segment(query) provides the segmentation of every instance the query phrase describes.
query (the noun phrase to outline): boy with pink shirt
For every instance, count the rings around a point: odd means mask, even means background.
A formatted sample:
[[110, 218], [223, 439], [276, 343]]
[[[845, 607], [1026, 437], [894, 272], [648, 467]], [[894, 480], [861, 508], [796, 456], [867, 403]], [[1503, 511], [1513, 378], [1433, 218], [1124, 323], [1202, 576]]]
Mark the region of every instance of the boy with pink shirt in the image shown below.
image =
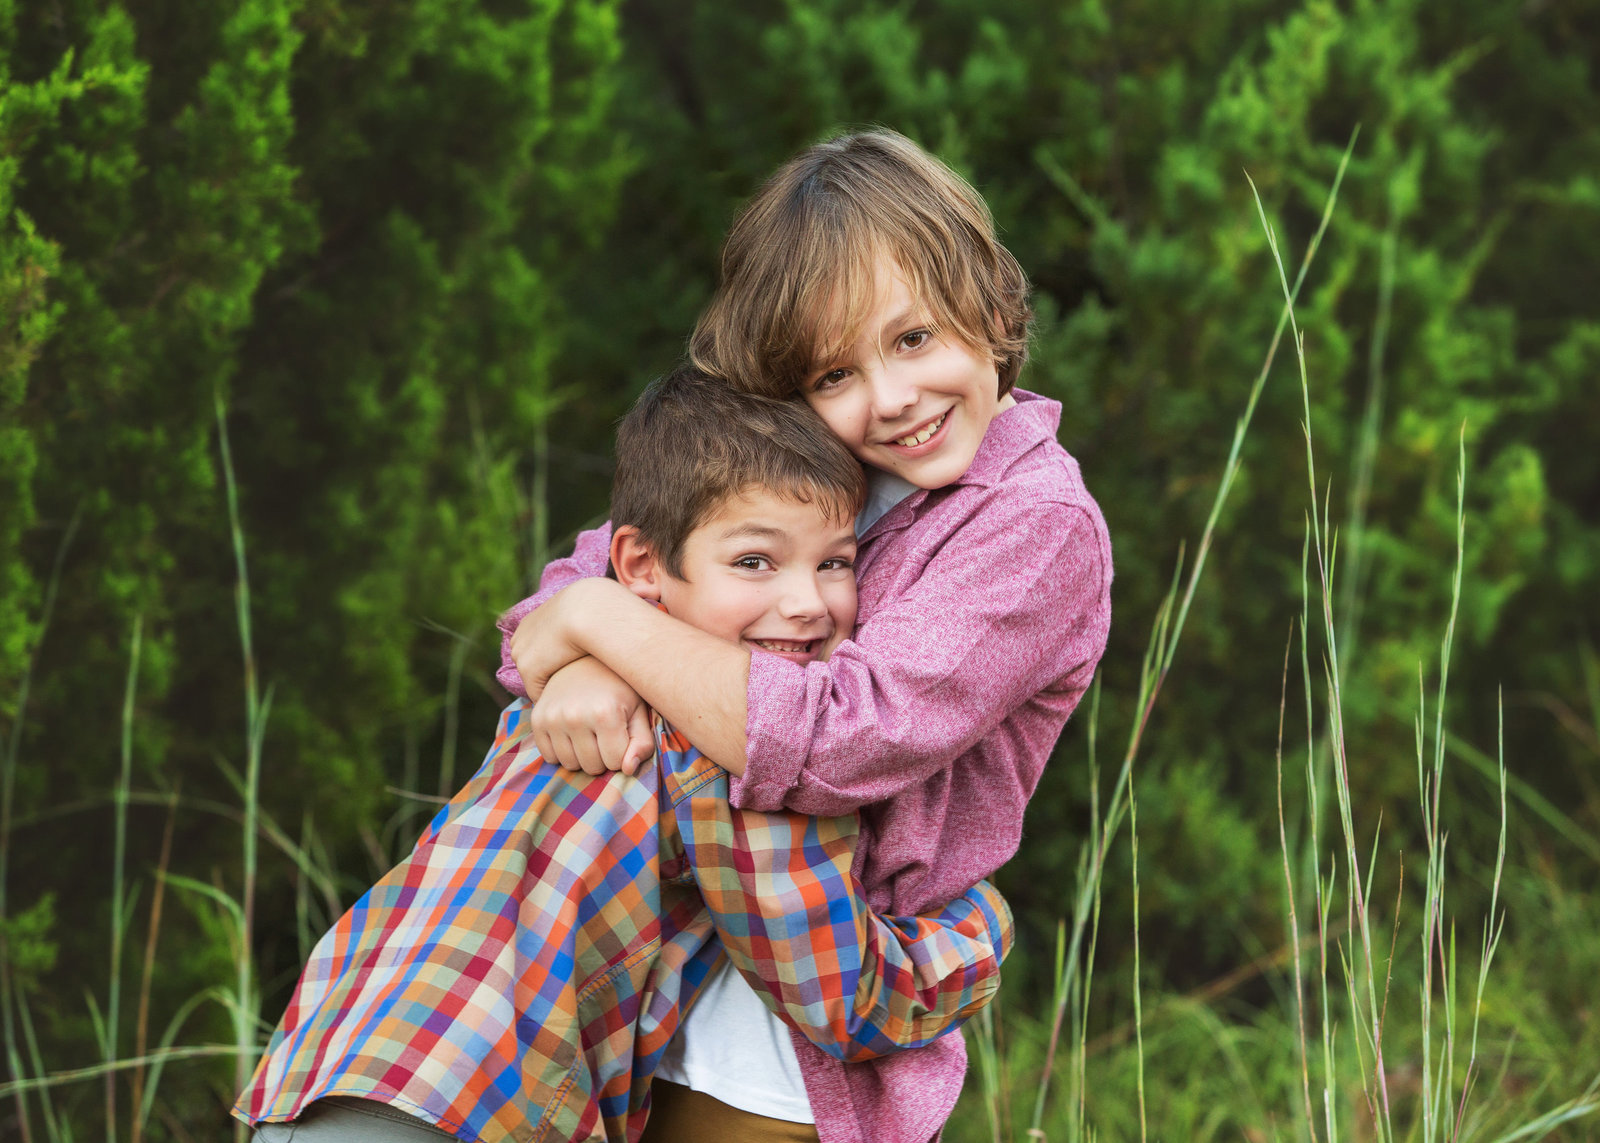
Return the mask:
[[[540, 748], [574, 768], [633, 763], [649, 749], [629, 731], [646, 702], [731, 773], [736, 805], [819, 814], [862, 813], [856, 868], [874, 908], [910, 913], [942, 904], [991, 874], [1017, 850], [1026, 805], [1061, 727], [1089, 685], [1109, 628], [1110, 547], [1103, 520], [1073, 461], [1056, 442], [1060, 405], [1014, 388], [1031, 322], [1025, 277], [996, 237], [983, 200], [954, 173], [901, 136], [877, 132], [840, 138], [806, 150], [774, 175], [735, 222], [724, 251], [722, 281], [690, 344], [697, 365], [733, 385], [805, 400], [869, 470], [872, 491], [858, 528], [859, 628], [827, 661], [799, 665], [711, 639], [601, 579], [609, 530], [585, 533], [572, 557], [547, 569], [540, 594], [507, 612], [503, 684], [538, 698]], [[851, 1065], [793, 1039], [804, 1099], [778, 1118], [814, 1119], [821, 1140], [926, 1140], [937, 1134], [959, 1094], [966, 1058], [960, 1037], [946, 1037], [927, 1047]], [[762, 1016], [734, 979], [692, 1008], [683, 1027], [685, 1071], [669, 1078], [729, 1103], [763, 1088], [787, 1061], [755, 1061], [752, 1082], [741, 1083], [742, 1061], [696, 1051]], [[566, 699], [579, 684], [587, 697], [607, 686], [606, 718]]]

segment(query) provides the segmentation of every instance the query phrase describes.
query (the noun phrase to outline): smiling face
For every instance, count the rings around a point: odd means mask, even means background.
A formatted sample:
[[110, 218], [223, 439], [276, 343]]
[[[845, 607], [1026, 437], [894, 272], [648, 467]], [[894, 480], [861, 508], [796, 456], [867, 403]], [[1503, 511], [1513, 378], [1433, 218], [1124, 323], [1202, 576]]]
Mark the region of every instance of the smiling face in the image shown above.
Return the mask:
[[620, 528], [613, 541], [613, 563], [620, 581], [642, 596], [659, 601], [673, 617], [755, 652], [773, 653], [801, 665], [825, 657], [854, 630], [857, 601], [854, 565], [856, 546], [852, 520], [832, 518], [818, 503], [804, 503], [755, 487], [727, 500], [687, 537], [681, 556], [682, 577], [671, 575], [637, 539], [636, 529]]
[[1010, 394], [1000, 398], [998, 369], [994, 359], [960, 341], [933, 333], [925, 311], [893, 263], [880, 259], [876, 274], [876, 300], [855, 333], [854, 341], [817, 362], [802, 391], [806, 401], [856, 457], [868, 465], [891, 472], [926, 490], [950, 484], [967, 472], [995, 414], [1016, 404]]

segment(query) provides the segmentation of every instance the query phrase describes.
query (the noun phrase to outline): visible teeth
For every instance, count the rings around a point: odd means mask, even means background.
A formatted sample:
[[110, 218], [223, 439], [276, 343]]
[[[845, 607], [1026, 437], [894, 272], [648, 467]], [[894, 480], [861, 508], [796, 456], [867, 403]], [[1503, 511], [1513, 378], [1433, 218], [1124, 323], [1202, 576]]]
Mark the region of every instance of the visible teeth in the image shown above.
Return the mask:
[[897, 439], [894, 443], [908, 447], [919, 445], [927, 441], [940, 428], [947, 413], [919, 432]]
[[803, 653], [809, 650], [812, 645], [812, 641], [792, 641], [752, 640], [756, 645], [772, 652], [778, 652]]

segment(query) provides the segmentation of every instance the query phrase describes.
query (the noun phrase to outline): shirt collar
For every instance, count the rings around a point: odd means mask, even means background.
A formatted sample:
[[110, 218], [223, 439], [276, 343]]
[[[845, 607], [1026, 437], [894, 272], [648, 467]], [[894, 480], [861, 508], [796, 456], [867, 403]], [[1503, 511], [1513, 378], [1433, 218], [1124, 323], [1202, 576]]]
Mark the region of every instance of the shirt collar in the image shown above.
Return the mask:
[[[998, 482], [1017, 459], [1043, 442], [1054, 440], [1060, 423], [1061, 403], [1021, 389], [1012, 389], [1016, 404], [994, 416], [968, 470], [946, 487], [953, 488], [965, 485], [988, 487]], [[880, 470], [869, 470], [869, 501], [857, 519], [856, 533], [863, 540], [907, 525], [930, 492]], [[868, 514], [881, 506], [881, 512], [868, 518]]]
[[951, 486], [970, 485], [987, 487], [997, 482], [1022, 455], [1043, 442], [1055, 439], [1060, 424], [1061, 406], [1058, 402], [1021, 389], [1013, 389], [1014, 406], [999, 413], [993, 418], [968, 470], [953, 482]]
[[902, 502], [920, 491], [916, 486], [895, 474], [879, 469], [868, 467], [867, 472], [868, 495], [856, 519], [855, 532], [859, 540], [880, 519]]

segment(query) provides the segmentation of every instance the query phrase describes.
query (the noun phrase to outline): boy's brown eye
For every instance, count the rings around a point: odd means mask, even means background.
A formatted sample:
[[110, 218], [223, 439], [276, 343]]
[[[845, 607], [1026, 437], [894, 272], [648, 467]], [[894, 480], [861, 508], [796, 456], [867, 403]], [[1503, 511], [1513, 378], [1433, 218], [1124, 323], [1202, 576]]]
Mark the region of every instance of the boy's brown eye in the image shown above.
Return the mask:
[[902, 342], [907, 348], [912, 349], [920, 348], [930, 336], [929, 330], [916, 330], [903, 335]]

